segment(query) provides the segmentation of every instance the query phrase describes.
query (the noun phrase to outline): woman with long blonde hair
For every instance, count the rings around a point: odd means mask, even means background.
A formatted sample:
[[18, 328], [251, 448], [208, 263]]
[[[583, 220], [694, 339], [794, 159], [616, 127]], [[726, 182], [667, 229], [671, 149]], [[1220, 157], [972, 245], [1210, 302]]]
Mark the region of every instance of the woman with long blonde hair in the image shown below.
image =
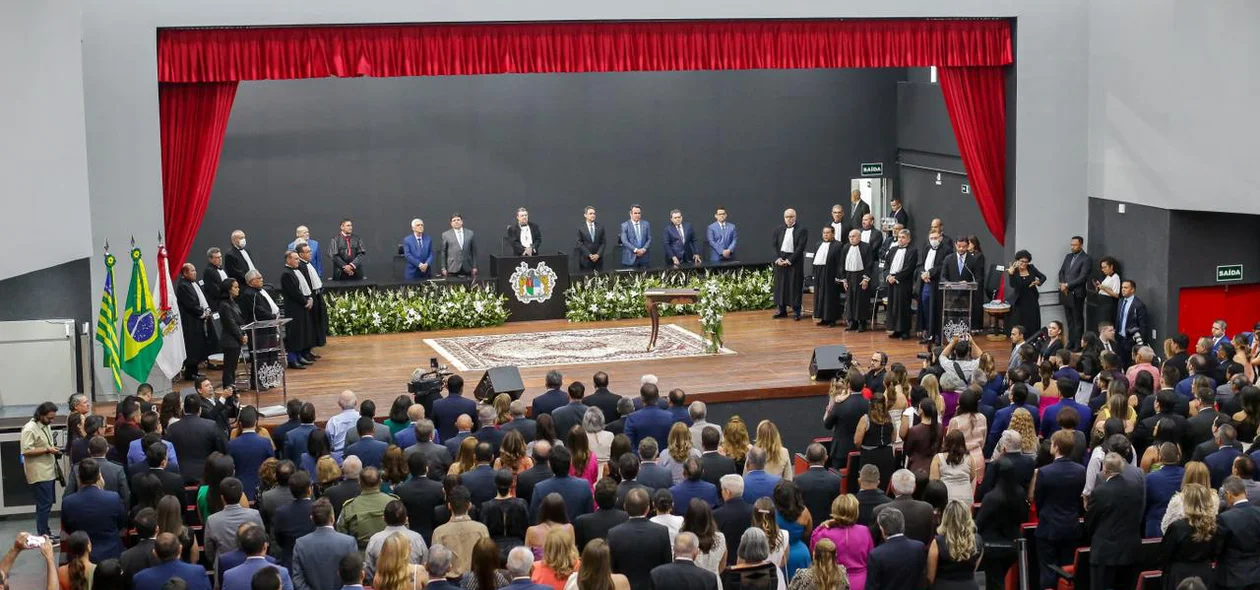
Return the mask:
[[782, 440], [777, 426], [771, 420], [762, 420], [757, 426], [757, 438], [755, 445], [759, 448], [766, 451], [766, 463], [764, 470], [767, 474], [774, 475], [787, 480], [793, 480], [793, 472], [790, 451], [782, 445]]
[[719, 446], [719, 452], [735, 462], [738, 470], [742, 472], [745, 465], [745, 458], [747, 451], [751, 445], [747, 427], [740, 416], [734, 415], [728, 421], [723, 430], [723, 438]]
[[496, 418], [495, 422], [496, 426], [501, 426], [511, 420], [510, 411], [511, 398], [510, 394], [502, 393], [493, 398], [492, 406], [496, 413]]
[[428, 575], [423, 566], [412, 564], [410, 560], [411, 542], [402, 532], [389, 535], [384, 541], [377, 560], [375, 573], [371, 585], [376, 590], [415, 590], [428, 584]]
[[[939, 382], [936, 376], [929, 374], [922, 374], [919, 378], [919, 385], [925, 393], [925, 399], [929, 399], [934, 403], [938, 414], [938, 418], [945, 408], [945, 401], [940, 392]], [[914, 420], [915, 416], [915, 412], [906, 411], [902, 415], [899, 429], [901, 438], [907, 436], [909, 431], [916, 423]]]
[[564, 590], [631, 590], [628, 578], [621, 574], [612, 572], [610, 554], [607, 542], [601, 538], [596, 538], [588, 542], [581, 555], [580, 563], [576, 571], [572, 573], [564, 586]]
[[694, 457], [699, 458], [701, 452], [693, 447], [691, 432], [684, 422], [675, 422], [668, 433], [668, 445], [664, 452], [659, 455], [658, 460], [659, 466], [670, 471], [673, 483], [677, 484], [682, 481], [684, 464], [688, 458]]
[[1186, 485], [1182, 491], [1185, 515], [1171, 523], [1162, 538], [1160, 552], [1163, 565], [1163, 588], [1170, 590], [1177, 588], [1181, 581], [1191, 577], [1198, 577], [1211, 587], [1214, 579], [1212, 562], [1217, 528], [1216, 516], [1217, 496], [1203, 485], [1192, 483]]
[[1019, 433], [1021, 437], [1021, 453], [1034, 456], [1038, 453], [1039, 442], [1031, 412], [1025, 408], [1017, 408], [1012, 414], [1011, 421], [1008, 429], [1013, 430]]
[[536, 561], [531, 576], [531, 582], [548, 586], [556, 590], [562, 590], [573, 572], [577, 571], [580, 566], [579, 554], [576, 547], [572, 531], [565, 528], [554, 528], [548, 532], [544, 540], [543, 555], [541, 560]]
[[[1210, 471], [1203, 462], [1195, 461], [1188, 461], [1184, 467], [1185, 471], [1182, 478], [1181, 491], [1177, 492], [1170, 500], [1161, 523], [1161, 530], [1166, 534], [1172, 523], [1186, 516], [1184, 501], [1184, 492], [1190, 485], [1195, 484], [1206, 488], [1215, 495], [1215, 491], [1211, 489], [1210, 480]], [[1212, 501], [1207, 508], [1212, 513], [1213, 520], [1219, 508], [1218, 503]]]
[[932, 589], [951, 590], [979, 590], [975, 578], [975, 572], [983, 553], [983, 543], [978, 534], [972, 519], [970, 505], [954, 500], [948, 503], [941, 516], [941, 522], [937, 530], [937, 534], [929, 547], [926, 574], [928, 584]]
[[836, 545], [830, 539], [823, 539], [813, 546], [812, 563], [810, 567], [799, 571], [788, 586], [788, 590], [848, 590], [850, 586], [847, 574], [846, 568], [836, 563]]
[[459, 474], [470, 471], [474, 468], [476, 463], [475, 456], [475, 450], [479, 440], [471, 436], [467, 436], [461, 443], [458, 449], [457, 457], [448, 470], [448, 474]]

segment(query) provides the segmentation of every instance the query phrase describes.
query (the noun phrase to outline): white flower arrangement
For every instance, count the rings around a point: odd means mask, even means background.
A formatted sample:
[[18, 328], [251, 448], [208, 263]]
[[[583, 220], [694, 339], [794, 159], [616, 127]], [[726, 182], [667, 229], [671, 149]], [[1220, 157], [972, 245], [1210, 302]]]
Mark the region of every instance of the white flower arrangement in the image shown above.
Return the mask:
[[458, 285], [444, 286], [422, 285], [393, 290], [371, 288], [327, 294], [326, 301], [328, 311], [330, 335], [378, 334], [428, 330], [471, 328], [501, 325], [507, 320], [506, 298], [494, 292], [493, 287], [477, 285], [469, 286]]

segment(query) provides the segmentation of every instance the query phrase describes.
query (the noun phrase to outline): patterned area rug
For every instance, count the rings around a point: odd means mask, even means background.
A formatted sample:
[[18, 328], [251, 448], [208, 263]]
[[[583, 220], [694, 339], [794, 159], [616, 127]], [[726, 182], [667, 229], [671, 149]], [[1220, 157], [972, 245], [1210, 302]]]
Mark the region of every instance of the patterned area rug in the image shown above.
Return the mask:
[[[424, 339], [425, 343], [444, 357], [456, 369], [463, 371], [483, 370], [491, 367], [510, 365], [524, 367], [653, 360], [684, 357], [707, 356], [705, 341], [700, 335], [673, 324], [660, 325], [656, 347], [650, 352], [644, 352], [650, 337], [650, 326], [504, 334], [431, 339]], [[736, 354], [731, 350], [724, 348], [718, 354]]]

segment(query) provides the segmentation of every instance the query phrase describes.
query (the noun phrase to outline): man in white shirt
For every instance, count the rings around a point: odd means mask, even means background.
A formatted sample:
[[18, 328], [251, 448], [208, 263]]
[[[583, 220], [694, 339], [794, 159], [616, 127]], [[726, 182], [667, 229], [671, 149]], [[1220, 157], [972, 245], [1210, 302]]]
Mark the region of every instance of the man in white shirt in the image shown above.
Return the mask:
[[332, 444], [332, 450], [338, 452], [344, 450], [346, 433], [355, 428], [360, 415], [357, 409], [357, 400], [353, 391], [345, 390], [340, 393], [337, 400], [340, 412], [327, 420], [325, 430]]
[[774, 301], [778, 312], [772, 317], [776, 319], [787, 317], [787, 307], [792, 307], [794, 320], [799, 321], [801, 317], [801, 306], [805, 269], [805, 252], [808, 242], [808, 231], [797, 224], [797, 215], [795, 209], [786, 209], [783, 214], [784, 224], [775, 230], [773, 242], [776, 246], [776, 257], [773, 269], [774, 276], [773, 287]]

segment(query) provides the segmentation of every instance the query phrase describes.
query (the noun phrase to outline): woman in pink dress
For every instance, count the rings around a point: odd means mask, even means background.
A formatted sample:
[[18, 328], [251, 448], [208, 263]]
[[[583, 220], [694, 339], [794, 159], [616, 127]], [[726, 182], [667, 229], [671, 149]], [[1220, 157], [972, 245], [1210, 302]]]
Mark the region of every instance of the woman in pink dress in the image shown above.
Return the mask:
[[584, 428], [580, 425], [572, 427], [566, 445], [571, 454], [572, 460], [570, 475], [587, 480], [590, 484], [593, 494], [595, 482], [600, 478], [600, 470], [596, 454], [591, 451], [588, 437]]
[[856, 524], [859, 511], [859, 504], [855, 495], [845, 493], [834, 500], [831, 507], [831, 518], [820, 525], [813, 531], [810, 541], [810, 549], [822, 539], [830, 539], [836, 545], [836, 560], [838, 564], [844, 566], [848, 576], [850, 590], [864, 590], [868, 557], [874, 546], [869, 528]]

